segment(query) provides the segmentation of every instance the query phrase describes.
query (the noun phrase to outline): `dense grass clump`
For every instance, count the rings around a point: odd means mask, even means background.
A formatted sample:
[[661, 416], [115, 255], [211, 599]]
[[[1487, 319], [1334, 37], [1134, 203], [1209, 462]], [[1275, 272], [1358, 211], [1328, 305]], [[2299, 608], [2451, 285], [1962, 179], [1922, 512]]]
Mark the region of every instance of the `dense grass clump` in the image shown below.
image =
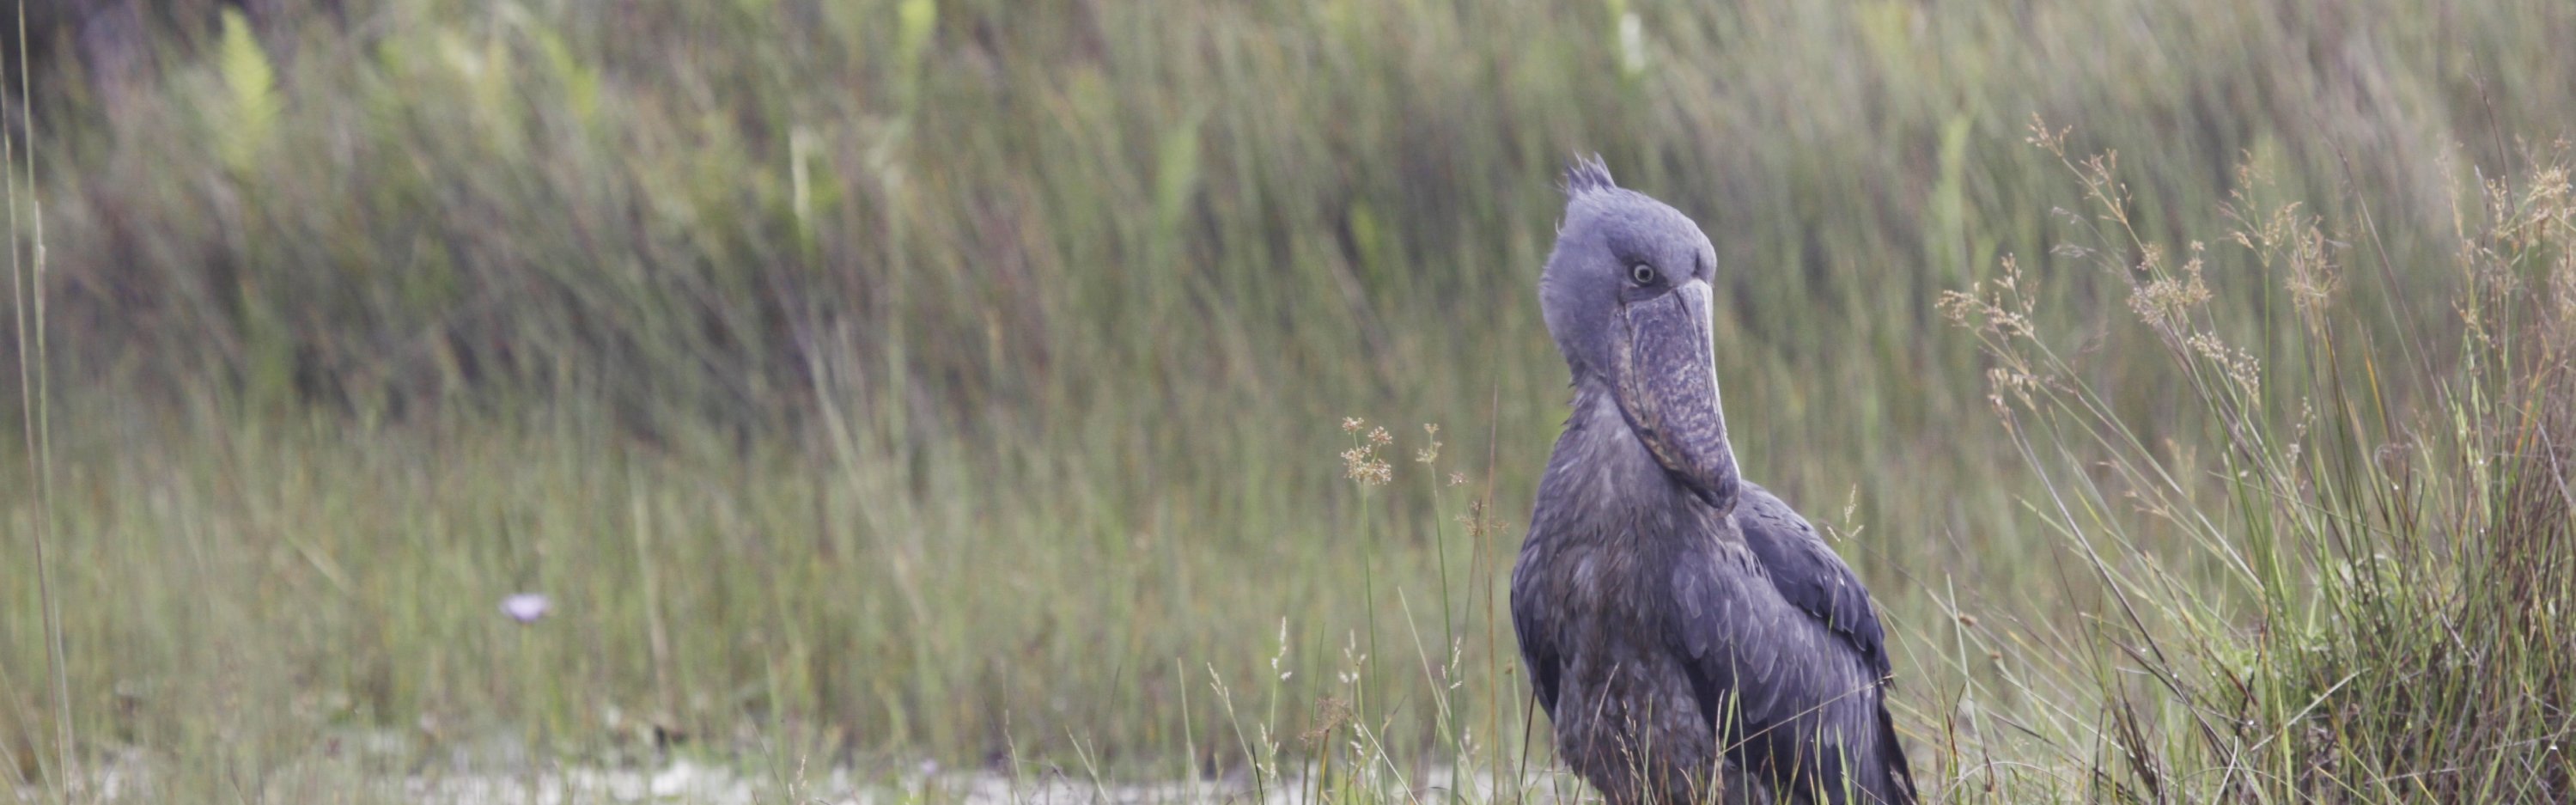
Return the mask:
[[[1565, 392], [1530, 292], [1561, 202], [1555, 171], [1580, 151], [1702, 221], [1721, 252], [1720, 375], [1743, 466], [1815, 519], [1876, 592], [1896, 636], [1900, 717], [1933, 792], [1953, 801], [2553, 801], [2569, 797], [2571, 340], [2576, 294], [2566, 147], [2576, 96], [2575, 6], [2553, 1], [1853, 3], [1001, 2], [286, 0], [139, 5], [97, 0], [41, 6], [9, 82], [14, 259], [27, 326], [3, 332], [13, 422], [0, 567], [33, 568], [0, 586], [0, 782], [97, 798], [400, 799], [407, 780], [712, 758], [794, 796], [828, 769], [925, 793], [924, 762], [1038, 778], [1179, 779], [1355, 798], [1574, 788], [1554, 777], [1471, 786], [1452, 771], [1541, 770], [1499, 596]], [[552, 595], [554, 614], [522, 627], [495, 607], [521, 590]]]
[[[2275, 199], [2252, 167], [2226, 209], [2236, 226], [2217, 239], [2177, 247], [2140, 236], [2129, 224], [2129, 188], [2109, 155], [2066, 163], [2090, 196], [2089, 216], [2072, 219], [2102, 242], [2102, 269], [2130, 285], [2132, 312], [2158, 337], [2196, 408], [2207, 415], [2201, 444], [2150, 444], [2104, 404], [2102, 391], [2031, 320], [2020, 274], [1944, 297], [1944, 309], [1975, 332], [1993, 360], [1991, 401], [2044, 482], [2034, 513], [2057, 526], [2100, 591], [2090, 597], [2080, 642], [2099, 694], [2091, 792], [2130, 800], [2555, 801], [2576, 790], [2563, 744], [2576, 735], [2576, 633], [2563, 615], [2575, 606], [2576, 499], [2566, 435], [2576, 390], [2576, 214], [2564, 142], [2534, 155], [2525, 173], [2483, 183], [2459, 196], [2456, 323], [2379, 340], [2354, 325], [2351, 287], [2399, 276], [2356, 226], [2361, 242], [2342, 242], [2298, 203]], [[2260, 351], [2231, 342], [2204, 276], [2234, 269], [2275, 281], [2260, 312], [2293, 325]], [[2033, 143], [2063, 159], [2065, 134], [2034, 122]], [[2395, 401], [2392, 373], [2425, 383], [2421, 399]]]

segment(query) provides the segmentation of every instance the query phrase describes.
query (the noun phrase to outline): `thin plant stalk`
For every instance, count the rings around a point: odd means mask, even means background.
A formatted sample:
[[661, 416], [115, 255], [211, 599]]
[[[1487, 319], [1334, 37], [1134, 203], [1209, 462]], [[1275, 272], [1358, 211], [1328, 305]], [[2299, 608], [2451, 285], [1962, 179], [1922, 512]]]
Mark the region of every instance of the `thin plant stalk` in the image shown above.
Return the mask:
[[[0, 173], [6, 173], [5, 187], [12, 237], [10, 260], [22, 399], [22, 426], [37, 491], [38, 523], [32, 531], [36, 567], [55, 713], [58, 762], [57, 793], [68, 801], [70, 785], [78, 776], [60, 607], [48, 549], [54, 525], [51, 473], [45, 330], [45, 253], [41, 197], [34, 196], [35, 152], [32, 108], [26, 114], [26, 167], [30, 193], [31, 255], [27, 273], [22, 272], [16, 240], [19, 224], [15, 163], [16, 139], [0, 131]], [[25, 6], [22, 0], [16, 8], [20, 59], [21, 99], [33, 99], [28, 67]], [[32, 292], [34, 354], [29, 353], [31, 327], [28, 316]]]

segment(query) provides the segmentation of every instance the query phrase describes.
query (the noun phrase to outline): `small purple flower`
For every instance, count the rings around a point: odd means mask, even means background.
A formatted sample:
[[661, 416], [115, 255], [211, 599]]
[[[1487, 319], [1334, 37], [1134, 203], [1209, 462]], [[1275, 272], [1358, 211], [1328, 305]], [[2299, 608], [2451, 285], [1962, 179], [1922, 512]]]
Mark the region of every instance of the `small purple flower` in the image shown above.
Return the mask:
[[550, 611], [551, 603], [547, 596], [539, 593], [520, 593], [508, 596], [501, 601], [500, 608], [504, 614], [522, 624], [530, 624], [542, 618]]

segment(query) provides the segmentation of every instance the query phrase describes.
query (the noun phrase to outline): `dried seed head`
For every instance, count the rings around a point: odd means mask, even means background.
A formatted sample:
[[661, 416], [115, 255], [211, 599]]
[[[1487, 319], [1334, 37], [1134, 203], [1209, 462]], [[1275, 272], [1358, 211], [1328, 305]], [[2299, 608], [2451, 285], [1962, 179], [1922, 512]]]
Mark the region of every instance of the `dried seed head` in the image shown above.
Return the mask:
[[2216, 366], [2248, 396], [2258, 394], [2260, 373], [2258, 361], [2249, 351], [2230, 347], [2211, 332], [2198, 332], [2185, 341], [2186, 345]]
[[1391, 465], [1375, 456], [1374, 447], [1354, 447], [1341, 453], [1341, 458], [1345, 465], [1346, 478], [1367, 487], [1383, 486], [1391, 480]]
[[2134, 287], [2129, 300], [2130, 307], [2149, 325], [2163, 331], [2177, 332], [2186, 328], [2191, 312], [2210, 300], [2212, 295], [2202, 278], [2202, 260], [2196, 253], [2185, 265], [2179, 275], [2161, 276]]

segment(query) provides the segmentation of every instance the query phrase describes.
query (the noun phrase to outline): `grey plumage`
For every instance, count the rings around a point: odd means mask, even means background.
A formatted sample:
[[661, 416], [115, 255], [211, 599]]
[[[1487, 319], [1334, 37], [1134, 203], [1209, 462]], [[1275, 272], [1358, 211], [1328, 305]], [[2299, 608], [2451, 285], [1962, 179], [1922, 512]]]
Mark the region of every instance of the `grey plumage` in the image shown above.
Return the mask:
[[1802, 517], [1770, 492], [1741, 478], [1726, 436], [1715, 381], [1709, 312], [1715, 250], [1694, 222], [1651, 197], [1618, 188], [1597, 158], [1577, 161], [1567, 172], [1568, 208], [1540, 285], [1543, 313], [1574, 378], [1572, 411], [1540, 483], [1537, 506], [1511, 582], [1514, 625], [1536, 695], [1551, 717], [1558, 754], [1616, 805], [1703, 801], [1723, 786], [1730, 801], [1764, 801], [1769, 793], [1799, 802], [1913, 803], [1917, 796], [1884, 703], [1891, 668], [1868, 592]]

